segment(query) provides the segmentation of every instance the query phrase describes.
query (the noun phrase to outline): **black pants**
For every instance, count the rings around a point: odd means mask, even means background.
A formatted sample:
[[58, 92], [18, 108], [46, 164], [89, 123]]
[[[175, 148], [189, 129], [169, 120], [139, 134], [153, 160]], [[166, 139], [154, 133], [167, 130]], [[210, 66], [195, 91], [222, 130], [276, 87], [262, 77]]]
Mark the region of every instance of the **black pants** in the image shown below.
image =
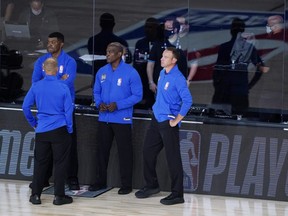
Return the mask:
[[51, 161], [51, 155], [53, 159], [54, 171], [54, 194], [60, 196], [65, 196], [65, 180], [67, 176], [67, 166], [69, 162], [68, 160], [69, 158], [71, 146], [71, 135], [67, 131], [66, 126], [53, 130], [48, 132], [36, 133], [35, 139], [34, 162], [34, 170], [33, 179], [32, 194], [36, 194], [40, 196], [42, 192], [46, 178], [46, 174], [49, 168]]
[[[75, 112], [74, 110], [73, 117], [73, 131], [72, 136], [71, 149], [69, 157], [68, 169], [67, 174], [67, 183], [69, 183], [70, 181], [77, 180], [78, 182], [78, 158], [77, 139], [76, 121], [75, 116]], [[51, 177], [53, 173], [53, 160], [51, 156], [49, 167], [48, 170], [46, 174], [46, 182], [48, 182]]]
[[144, 176], [146, 183], [147, 187], [159, 187], [158, 183], [156, 171], [156, 167], [157, 157], [163, 147], [164, 147], [168, 165], [171, 181], [171, 192], [181, 196], [183, 193], [183, 172], [179, 140], [179, 126], [171, 127], [168, 121], [158, 123], [153, 115], [150, 126], [147, 131], [146, 135], [143, 149], [144, 169]]
[[75, 112], [74, 110], [73, 117], [73, 130], [72, 137], [71, 150], [69, 162], [68, 169], [68, 182], [69, 180], [77, 179], [78, 181], [78, 157], [77, 140], [77, 134], [76, 125]]
[[109, 160], [110, 152], [114, 137], [116, 141], [119, 159], [120, 175], [121, 179], [122, 187], [132, 187], [132, 178], [133, 160], [132, 133], [132, 128], [131, 124], [122, 124], [110, 123], [98, 122], [98, 141], [99, 139], [97, 150], [97, 177], [96, 184], [103, 185], [107, 185], [107, 169]]

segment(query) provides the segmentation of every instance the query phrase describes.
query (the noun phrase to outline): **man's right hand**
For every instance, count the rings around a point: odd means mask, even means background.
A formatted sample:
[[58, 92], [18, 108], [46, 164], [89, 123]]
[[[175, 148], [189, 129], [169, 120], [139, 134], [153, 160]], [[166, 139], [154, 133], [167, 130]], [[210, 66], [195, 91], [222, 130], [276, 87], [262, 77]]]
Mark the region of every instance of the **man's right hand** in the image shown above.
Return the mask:
[[102, 112], [109, 110], [108, 109], [105, 103], [101, 103], [99, 106], [99, 111]]

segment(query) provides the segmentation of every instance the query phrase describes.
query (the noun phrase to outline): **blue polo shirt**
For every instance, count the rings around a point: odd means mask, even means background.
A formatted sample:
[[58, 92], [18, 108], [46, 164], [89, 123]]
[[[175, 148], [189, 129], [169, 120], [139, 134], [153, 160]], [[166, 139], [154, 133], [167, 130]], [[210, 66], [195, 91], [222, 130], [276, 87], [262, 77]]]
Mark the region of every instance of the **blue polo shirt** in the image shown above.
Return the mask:
[[[22, 107], [25, 116], [30, 125], [35, 128], [35, 132], [38, 133], [50, 131], [66, 125], [69, 133], [73, 132], [72, 124], [73, 105], [71, 95], [69, 90], [67, 86], [58, 80], [57, 76], [48, 76], [48, 74], [45, 78], [33, 84], [32, 85], [25, 97]], [[38, 110], [36, 118], [31, 111], [31, 107], [35, 105], [35, 103]]]
[[[58, 71], [57, 76], [59, 80], [67, 85], [70, 91], [73, 102], [74, 102], [75, 96], [75, 91], [74, 82], [76, 78], [76, 74], [77, 66], [76, 61], [62, 50], [60, 54], [57, 59], [58, 67]], [[32, 76], [32, 83], [34, 83], [44, 78], [46, 74], [44, 70], [43, 69], [43, 65], [46, 59], [52, 57], [52, 53], [47, 53], [37, 59], [34, 65], [34, 68]], [[65, 80], [61, 80], [61, 78], [64, 74], [68, 74], [70, 76]]]
[[104, 112], [99, 112], [99, 121], [115, 123], [126, 124], [131, 124], [133, 115], [133, 106], [142, 100], [143, 91], [142, 88], [142, 83], [140, 77], [138, 73], [131, 65], [127, 64], [121, 60], [120, 64], [118, 66], [114, 72], [110, 63], [101, 68], [97, 71], [94, 87], [94, 97], [96, 108], [102, 103], [109, 104], [115, 101], [117, 105], [117, 109], [113, 112], [106, 111]]
[[157, 92], [156, 101], [152, 107], [155, 117], [158, 122], [161, 122], [172, 119], [179, 114], [185, 116], [189, 110], [192, 104], [192, 97], [184, 76], [179, 70], [176, 64], [169, 73], [166, 73], [164, 68], [160, 73], [157, 86]]

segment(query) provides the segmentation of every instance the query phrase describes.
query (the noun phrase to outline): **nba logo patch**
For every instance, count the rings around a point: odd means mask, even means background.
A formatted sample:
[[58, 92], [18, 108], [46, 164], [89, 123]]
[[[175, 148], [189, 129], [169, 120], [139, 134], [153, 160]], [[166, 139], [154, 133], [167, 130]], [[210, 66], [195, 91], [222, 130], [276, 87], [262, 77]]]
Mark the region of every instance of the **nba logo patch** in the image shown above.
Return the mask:
[[106, 79], [106, 74], [102, 74], [101, 77], [101, 81], [105, 81]]
[[122, 82], [122, 78], [119, 78], [117, 81], [117, 86], [121, 86]]
[[180, 149], [182, 162], [184, 179], [183, 177], [183, 187], [185, 192], [191, 192], [195, 191], [198, 187], [199, 175], [200, 153], [200, 142], [201, 136], [199, 132], [198, 131], [190, 130], [180, 130]]
[[60, 65], [59, 69], [59, 73], [62, 74], [64, 70], [64, 69], [63, 65]]
[[168, 82], [167, 81], [164, 87], [164, 90], [167, 90], [169, 86], [170, 83]]

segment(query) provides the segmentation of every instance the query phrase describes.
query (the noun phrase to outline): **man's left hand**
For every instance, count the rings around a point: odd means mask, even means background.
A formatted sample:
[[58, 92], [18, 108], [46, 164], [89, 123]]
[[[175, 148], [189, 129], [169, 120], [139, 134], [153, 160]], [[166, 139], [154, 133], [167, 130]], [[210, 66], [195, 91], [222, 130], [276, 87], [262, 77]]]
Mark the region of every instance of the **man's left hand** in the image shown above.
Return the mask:
[[115, 112], [113, 111], [117, 110], [117, 104], [114, 102], [113, 102], [108, 105], [107, 106], [107, 107], [110, 113], [111, 112]]
[[178, 122], [177, 121], [173, 119], [174, 120], [170, 120], [169, 123], [171, 127], [174, 127], [178, 125]]

